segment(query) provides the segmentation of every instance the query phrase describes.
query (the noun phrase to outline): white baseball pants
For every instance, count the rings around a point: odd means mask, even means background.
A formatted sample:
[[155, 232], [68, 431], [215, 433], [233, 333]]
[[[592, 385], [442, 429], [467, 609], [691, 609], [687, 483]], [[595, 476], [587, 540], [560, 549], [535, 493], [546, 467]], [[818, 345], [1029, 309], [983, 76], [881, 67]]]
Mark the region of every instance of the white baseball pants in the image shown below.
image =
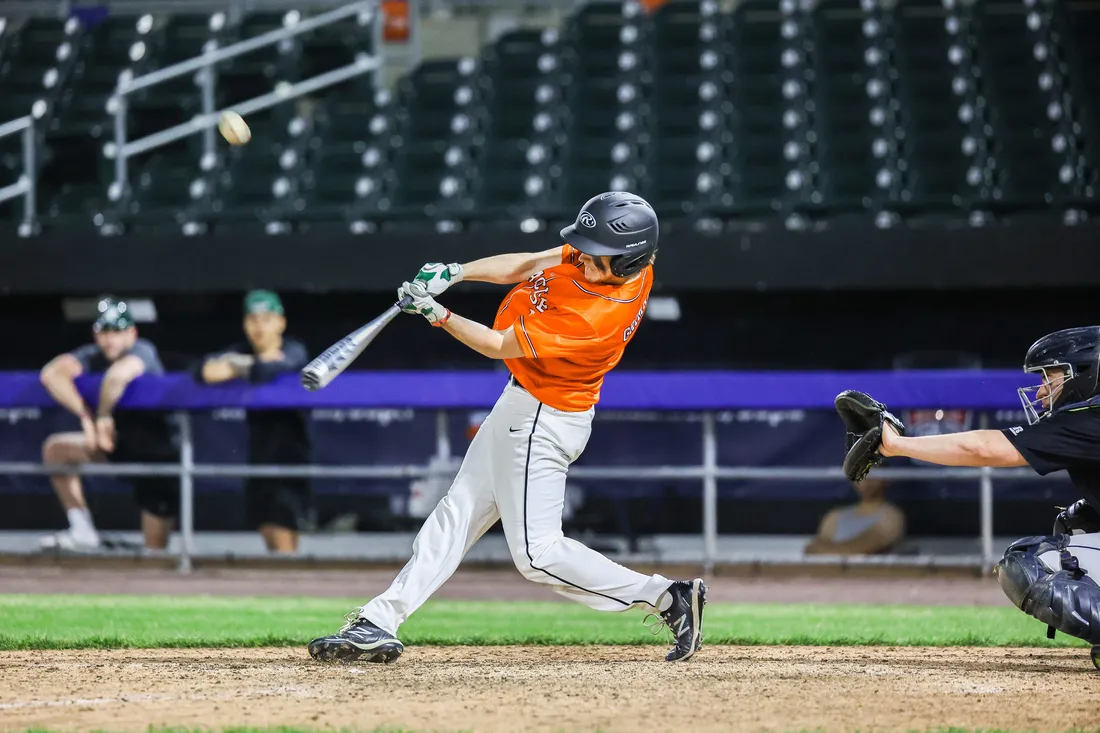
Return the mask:
[[[1100, 582], [1100, 539], [1100, 533], [1089, 533], [1087, 534], [1076, 534], [1071, 537], [1067, 551], [1077, 559], [1079, 568], [1087, 573], [1089, 577]], [[1060, 552], [1050, 551], [1037, 556], [1039, 560], [1054, 573], [1062, 569]]]
[[567, 467], [582, 454], [591, 433], [593, 409], [580, 413], [564, 412], [540, 403], [533, 395], [510, 382], [474, 438], [449, 491], [426, 520], [414, 542], [412, 556], [388, 589], [365, 605], [359, 614], [392, 635], [454, 573], [467, 551], [500, 518], [514, 564], [527, 579], [550, 586], [554, 591], [601, 611], [622, 611], [640, 604], [656, 607], [672, 581], [658, 575], [646, 576], [618, 564], [578, 542], [563, 536], [561, 523]]

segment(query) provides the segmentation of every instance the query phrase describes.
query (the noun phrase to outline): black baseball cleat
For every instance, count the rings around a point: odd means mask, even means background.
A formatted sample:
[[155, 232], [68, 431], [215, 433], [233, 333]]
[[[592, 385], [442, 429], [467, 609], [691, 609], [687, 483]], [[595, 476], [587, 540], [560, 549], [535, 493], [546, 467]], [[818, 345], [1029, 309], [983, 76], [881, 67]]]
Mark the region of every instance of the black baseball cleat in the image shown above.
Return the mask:
[[400, 641], [365, 618], [354, 617], [336, 634], [316, 639], [310, 642], [308, 649], [312, 658], [325, 662], [336, 661], [345, 662], [360, 661], [378, 663], [392, 663], [402, 654], [404, 647]]
[[[667, 591], [671, 596], [672, 602], [668, 609], [659, 614], [662, 621], [672, 633], [674, 646], [666, 656], [666, 662], [687, 661], [702, 647], [702, 621], [707, 587], [701, 578], [691, 581], [678, 581], [673, 583]], [[654, 634], [661, 627], [657, 624]]]

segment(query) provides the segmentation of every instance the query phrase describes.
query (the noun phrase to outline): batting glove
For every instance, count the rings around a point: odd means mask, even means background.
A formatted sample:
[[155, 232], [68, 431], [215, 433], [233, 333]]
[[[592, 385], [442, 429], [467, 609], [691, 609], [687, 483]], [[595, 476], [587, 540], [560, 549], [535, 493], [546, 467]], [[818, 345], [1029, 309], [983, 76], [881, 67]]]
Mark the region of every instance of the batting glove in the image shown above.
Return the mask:
[[415, 281], [411, 283], [405, 282], [398, 291], [399, 300], [407, 296], [411, 298], [410, 303], [402, 309], [406, 313], [423, 315], [433, 326], [439, 327], [444, 325], [451, 315], [449, 310], [438, 303], [428, 292], [425, 283], [421, 281]]
[[463, 267], [457, 263], [446, 264], [434, 262], [425, 264], [414, 278], [414, 282], [421, 282], [425, 284], [429, 296], [437, 296], [441, 294], [452, 285], [462, 281], [463, 277]]

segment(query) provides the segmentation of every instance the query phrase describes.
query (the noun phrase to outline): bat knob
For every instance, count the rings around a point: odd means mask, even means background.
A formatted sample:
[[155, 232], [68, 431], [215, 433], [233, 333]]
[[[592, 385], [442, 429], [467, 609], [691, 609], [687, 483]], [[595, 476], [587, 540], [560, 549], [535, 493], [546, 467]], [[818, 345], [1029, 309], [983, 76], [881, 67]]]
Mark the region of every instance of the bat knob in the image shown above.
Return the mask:
[[301, 382], [304, 388], [309, 391], [314, 392], [319, 390], [321, 386], [321, 380], [320, 376], [316, 371], [307, 369], [301, 372]]

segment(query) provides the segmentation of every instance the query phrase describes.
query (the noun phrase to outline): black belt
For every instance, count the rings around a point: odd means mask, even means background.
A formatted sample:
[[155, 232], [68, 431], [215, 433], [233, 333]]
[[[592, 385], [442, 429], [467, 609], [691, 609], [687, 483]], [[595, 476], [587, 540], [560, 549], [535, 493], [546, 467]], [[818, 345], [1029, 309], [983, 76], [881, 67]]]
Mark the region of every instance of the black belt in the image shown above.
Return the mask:
[[530, 392], [521, 384], [520, 384], [514, 375], [510, 375], [509, 384], [519, 388], [525, 391]]

